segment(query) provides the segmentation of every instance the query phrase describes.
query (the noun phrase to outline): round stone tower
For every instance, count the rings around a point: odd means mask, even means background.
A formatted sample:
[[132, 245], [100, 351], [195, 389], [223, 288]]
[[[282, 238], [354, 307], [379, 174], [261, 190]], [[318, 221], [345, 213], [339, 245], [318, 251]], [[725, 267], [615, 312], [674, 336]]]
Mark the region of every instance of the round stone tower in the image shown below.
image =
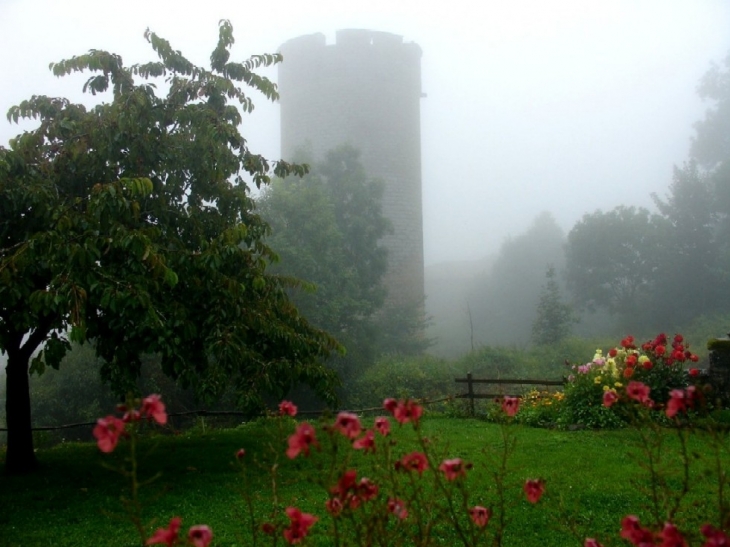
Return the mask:
[[306, 35], [288, 41], [279, 48], [285, 59], [279, 66], [279, 86], [281, 113], [281, 152], [284, 159], [291, 160], [300, 147], [312, 153], [315, 161], [322, 159], [328, 150], [347, 143], [360, 151], [362, 163], [370, 177], [381, 179], [385, 184], [383, 211], [392, 223], [394, 232], [381, 242], [388, 250], [389, 270], [385, 279], [391, 305], [422, 304], [424, 295], [420, 128], [421, 73], [420, 68], [421, 48], [413, 43], [404, 43], [402, 37], [389, 33], [364, 30], [342, 30], [337, 32], [335, 44], [328, 45], [323, 34]]

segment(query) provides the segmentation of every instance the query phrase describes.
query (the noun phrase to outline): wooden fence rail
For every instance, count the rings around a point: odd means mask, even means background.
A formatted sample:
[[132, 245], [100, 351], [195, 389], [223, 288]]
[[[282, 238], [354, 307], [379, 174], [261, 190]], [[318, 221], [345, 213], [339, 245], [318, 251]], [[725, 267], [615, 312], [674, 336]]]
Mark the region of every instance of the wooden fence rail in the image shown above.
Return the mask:
[[499, 393], [475, 393], [474, 388], [474, 384], [507, 385], [528, 385], [551, 386], [563, 386], [565, 383], [565, 379], [557, 380], [515, 379], [476, 379], [472, 377], [472, 373], [468, 372], [466, 378], [455, 378], [456, 383], [467, 383], [467, 393], [456, 395], [455, 398], [462, 398], [469, 399], [470, 415], [475, 415], [474, 404], [474, 399], [492, 399], [511, 394], [503, 391]]

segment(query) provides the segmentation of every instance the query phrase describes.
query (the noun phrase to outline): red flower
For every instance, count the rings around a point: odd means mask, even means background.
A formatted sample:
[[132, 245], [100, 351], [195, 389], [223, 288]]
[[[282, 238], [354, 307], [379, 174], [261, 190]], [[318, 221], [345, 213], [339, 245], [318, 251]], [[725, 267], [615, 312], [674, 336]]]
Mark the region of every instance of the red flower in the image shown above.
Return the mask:
[[153, 394], [143, 399], [142, 403], [141, 414], [149, 419], [153, 419], [158, 423], [162, 425], [166, 424], [167, 420], [167, 415], [164, 404], [161, 400], [160, 395]]
[[419, 405], [409, 399], [397, 401], [389, 398], [384, 401], [384, 408], [389, 411], [400, 424], [404, 424], [411, 421], [415, 424], [417, 424], [423, 412], [423, 408]]
[[188, 538], [191, 544], [195, 547], [207, 547], [212, 540], [213, 535], [211, 529], [205, 525], [198, 525], [190, 527], [188, 534]]
[[375, 452], [376, 447], [374, 437], [374, 430], [370, 429], [371, 430], [366, 431], [363, 437], [354, 441], [353, 444], [353, 448], [357, 450], [363, 449], [365, 453], [370, 452]]
[[369, 501], [373, 499], [377, 496], [378, 490], [378, 486], [371, 481], [367, 478], [362, 478], [357, 486], [357, 492], [360, 498], [364, 501]]
[[634, 341], [634, 337], [629, 335], [630, 336], [625, 337], [621, 342], [621, 346], [627, 349], [635, 349]]
[[343, 506], [342, 501], [338, 498], [331, 498], [326, 501], [325, 506], [327, 511], [334, 516], [338, 516], [342, 512]]
[[596, 539], [592, 538], [586, 538], [584, 542], [584, 547], [603, 547]]
[[666, 350], [665, 346], [661, 345], [657, 345], [654, 349], [654, 353], [658, 356], [661, 356], [665, 354]]
[[294, 433], [288, 439], [288, 448], [285, 454], [291, 459], [295, 458], [299, 453], [303, 451], [305, 455], [309, 455], [310, 448], [311, 444], [317, 446], [318, 444], [316, 440], [314, 428], [306, 422], [301, 422]]
[[703, 545], [703, 547], [726, 547], [730, 546], [730, 538], [721, 530], [714, 528], [712, 525], [706, 524], [701, 527], [701, 533], [708, 539]]
[[501, 406], [503, 411], [509, 416], [514, 416], [518, 412], [519, 408], [519, 398], [515, 397], [503, 397]]
[[694, 405], [694, 400], [696, 396], [696, 390], [694, 386], [689, 386], [686, 390], [676, 389], [670, 391], [670, 398], [667, 404], [665, 414], [666, 412], [667, 417], [672, 418], [679, 412], [685, 412]]
[[609, 357], [615, 358], [618, 353], [617, 349], [615, 348], [611, 348], [608, 353]]
[[695, 368], [690, 368], [689, 371], [688, 370], [690, 376], [695, 377], [699, 376], [700, 372], [699, 369]]
[[167, 529], [163, 528], [159, 528], [145, 543], [145, 545], [164, 544], [168, 546], [172, 546], [177, 542], [178, 534], [181, 524], [181, 517], [173, 517], [170, 521]]
[[452, 459], [448, 459], [443, 461], [439, 467], [439, 470], [443, 472], [447, 480], [450, 481], [456, 480], [457, 478], [465, 476], [465, 467], [462, 460], [459, 458]]
[[245, 456], [245, 452], [246, 453], [244, 448], [240, 448], [236, 453], [236, 458], [240, 460], [241, 459]]
[[398, 519], [403, 520], [408, 517], [408, 512], [406, 507], [403, 501], [397, 498], [389, 498], [387, 505], [387, 508], [389, 512], [395, 515]]
[[403, 469], [411, 471], [417, 471], [421, 475], [428, 467], [428, 462], [426, 457], [423, 453], [417, 452], [413, 452], [402, 457], [400, 461], [396, 462], [396, 469]]
[[382, 436], [387, 436], [390, 432], [390, 424], [389, 420], [385, 417], [380, 417], [375, 418], [374, 425], [375, 427]]
[[635, 369], [631, 368], [628, 367], [624, 369], [623, 374], [622, 374], [624, 378], [630, 378], [633, 376], [634, 370]]
[[334, 428], [348, 438], [353, 439], [359, 435], [361, 431], [361, 425], [358, 417], [354, 414], [346, 412], [340, 412], [337, 417], [334, 424]]
[[650, 388], [641, 382], [635, 381], [631, 381], [628, 385], [626, 390], [628, 397], [637, 401], [645, 405], [650, 400], [649, 398]]
[[681, 344], [683, 341], [683, 336], [680, 334], [675, 334], [674, 338], [673, 340], [674, 344]]
[[330, 489], [330, 492], [338, 497], [342, 502], [346, 499], [350, 491], [354, 490], [356, 485], [356, 470], [347, 470], [341, 477], [336, 485]]
[[488, 523], [491, 516], [491, 510], [481, 506], [475, 506], [469, 510], [470, 517], [476, 526], [481, 528], [485, 527]]
[[658, 538], [662, 540], [659, 547], [687, 547], [687, 543], [675, 525], [667, 522], [661, 532], [657, 534]]
[[268, 522], [261, 524], [261, 529], [264, 534], [268, 535], [273, 536], [275, 532], [275, 528], [273, 524]]
[[699, 361], [699, 357], [695, 354], [690, 354], [689, 359], [689, 360], [693, 362], [697, 362]]
[[610, 408], [614, 403], [618, 401], [618, 396], [616, 392], [612, 390], [604, 391], [603, 400], [603, 406]]
[[279, 415], [287, 415], [292, 417], [296, 416], [298, 410], [297, 406], [290, 401], [284, 401], [280, 402], [279, 407]]
[[524, 490], [527, 498], [529, 502], [534, 504], [537, 503], [543, 494], [545, 489], [545, 481], [542, 479], [528, 479], [524, 485]]
[[637, 363], [638, 359], [636, 355], [634, 354], [630, 354], [626, 359], [626, 366], [629, 367], [633, 368]]
[[111, 415], [97, 420], [97, 424], [93, 430], [93, 434], [97, 441], [98, 447], [102, 452], [109, 453], [114, 450], [118, 442], [119, 438], [124, 432], [124, 421], [114, 416]]
[[621, 524], [622, 529], [620, 534], [622, 538], [629, 540], [633, 545], [641, 547], [645, 546], [650, 547], [654, 545], [654, 541], [653, 535], [650, 530], [641, 527], [638, 518], [632, 515], [630, 515], [623, 518]]
[[318, 519], [316, 516], [301, 512], [298, 508], [292, 507], [287, 507], [285, 511], [290, 520], [290, 525], [283, 532], [284, 537], [289, 544], [296, 544], [301, 542], [308, 533], [310, 528]]

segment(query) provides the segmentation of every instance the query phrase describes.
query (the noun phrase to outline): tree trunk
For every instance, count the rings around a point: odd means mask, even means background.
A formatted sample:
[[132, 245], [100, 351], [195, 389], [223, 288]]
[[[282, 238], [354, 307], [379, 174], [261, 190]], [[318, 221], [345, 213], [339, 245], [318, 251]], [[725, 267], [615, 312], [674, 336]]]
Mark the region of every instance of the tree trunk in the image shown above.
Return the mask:
[[6, 455], [5, 470], [7, 474], [18, 474], [25, 473], [35, 470], [38, 465], [34, 450], [33, 439], [31, 427], [31, 413], [29, 375], [28, 371], [29, 363], [29, 357], [26, 351], [8, 351], [6, 392], [7, 450]]

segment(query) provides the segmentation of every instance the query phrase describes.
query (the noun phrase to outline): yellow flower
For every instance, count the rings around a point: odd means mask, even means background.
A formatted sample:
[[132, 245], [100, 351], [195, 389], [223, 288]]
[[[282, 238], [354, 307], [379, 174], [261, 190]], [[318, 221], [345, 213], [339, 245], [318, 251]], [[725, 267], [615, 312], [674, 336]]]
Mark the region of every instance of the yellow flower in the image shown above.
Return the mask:
[[597, 384], [601, 384], [602, 382], [602, 378], [601, 376], [597, 376], [596, 378], [595, 376], [594, 383]]
[[619, 388], [623, 387], [623, 384], [620, 382], [615, 382], [614, 386], [617, 388]]
[[604, 385], [603, 387], [603, 391], [609, 391], [611, 389], [608, 385]]
[[639, 365], [640, 364], [642, 364], [650, 361], [650, 360], [647, 356], [643, 355], [638, 358]]

